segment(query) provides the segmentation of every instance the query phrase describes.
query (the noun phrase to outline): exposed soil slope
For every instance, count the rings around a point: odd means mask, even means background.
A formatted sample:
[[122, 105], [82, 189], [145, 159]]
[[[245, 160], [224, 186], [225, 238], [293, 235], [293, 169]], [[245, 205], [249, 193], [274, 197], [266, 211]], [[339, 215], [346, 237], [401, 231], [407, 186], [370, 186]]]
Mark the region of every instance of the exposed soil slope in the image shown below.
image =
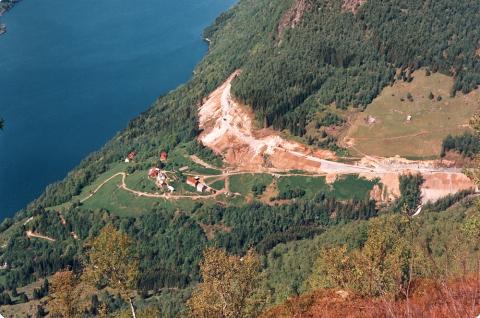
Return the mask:
[[299, 143], [285, 140], [279, 133], [270, 129], [254, 129], [253, 112], [249, 108], [233, 100], [230, 93], [232, 80], [241, 73], [237, 71], [229, 77], [227, 81], [210, 95], [206, 102], [199, 108], [199, 125], [203, 131], [198, 138], [205, 144], [216, 152], [224, 155], [226, 163], [237, 169], [260, 171], [276, 169], [282, 170], [297, 169], [318, 173], [324, 171], [320, 169], [322, 159], [335, 159], [335, 154], [329, 151], [314, 151]]
[[344, 0], [342, 7], [343, 10], [353, 12], [351, 13], [356, 13], [361, 6], [368, 1], [366, 0]]
[[235, 171], [250, 171], [254, 172], [300, 170], [317, 174], [353, 174], [357, 173], [368, 178], [380, 178], [387, 186], [392, 198], [399, 194], [398, 183], [398, 175], [405, 173], [422, 173], [426, 180], [424, 187], [424, 201], [435, 200], [442, 196], [462, 190], [473, 188], [474, 184], [458, 169], [439, 167], [435, 161], [411, 161], [399, 158], [386, 158], [366, 157], [356, 164], [349, 164], [333, 161], [336, 157], [334, 153], [324, 150], [314, 150], [298, 142], [286, 140], [278, 132], [271, 129], [258, 129], [254, 127], [253, 112], [249, 107], [240, 104], [233, 99], [230, 92], [233, 79], [241, 74], [237, 71], [209, 96], [199, 110], [199, 126], [203, 130], [199, 137], [202, 143], [217, 153], [223, 155], [226, 164]]
[[282, 40], [285, 33], [286, 29], [290, 28], [294, 28], [300, 24], [306, 11], [310, 9], [311, 7], [310, 3], [306, 0], [295, 0], [291, 8], [285, 13], [280, 22], [277, 28], [277, 32], [279, 40]]

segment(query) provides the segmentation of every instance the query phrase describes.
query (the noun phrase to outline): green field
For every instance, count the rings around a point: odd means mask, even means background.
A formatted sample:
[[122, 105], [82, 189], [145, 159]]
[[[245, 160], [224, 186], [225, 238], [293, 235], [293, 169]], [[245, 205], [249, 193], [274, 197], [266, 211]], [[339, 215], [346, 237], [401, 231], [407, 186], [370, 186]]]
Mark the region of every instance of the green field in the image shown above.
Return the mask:
[[[334, 183], [330, 185], [326, 183], [325, 177], [299, 176], [281, 176], [276, 179], [270, 174], [258, 174], [247, 173], [229, 176], [230, 192], [240, 194], [240, 196], [226, 198], [222, 196], [214, 199], [235, 205], [254, 200], [262, 200], [261, 196], [256, 196], [251, 189], [254, 185], [266, 188], [270, 186], [279, 193], [300, 189], [306, 192], [304, 198], [313, 198], [317, 192], [324, 192], [341, 200], [345, 200], [354, 198], [361, 199], [365, 197], [373, 187], [374, 183], [354, 176], [348, 176], [342, 177]], [[137, 216], [156, 208], [163, 208], [170, 209], [181, 208], [187, 211], [192, 210], [196, 204], [192, 199], [171, 200], [138, 196], [119, 187], [122, 175], [114, 176], [120, 172], [125, 172], [130, 165], [123, 163], [119, 163], [114, 165], [106, 172], [101, 175], [90, 185], [84, 188], [81, 194], [73, 198], [70, 202], [75, 202], [86, 198], [102, 184], [104, 185], [92, 196], [83, 202], [84, 208], [93, 210], [100, 209], [105, 209], [119, 216]], [[141, 169], [134, 171], [125, 178], [125, 183], [129, 189], [149, 193], [163, 193], [147, 175], [147, 170]], [[178, 173], [168, 172], [169, 182], [175, 189], [175, 194], [197, 196], [208, 195], [208, 193], [201, 194], [192, 187], [186, 184], [182, 175]], [[222, 190], [225, 186], [225, 180], [220, 176], [212, 175], [205, 180], [213, 189]], [[181, 165], [185, 164], [196, 165], [183, 156], [175, 157], [180, 160]], [[67, 203], [61, 206], [51, 207], [57, 209], [66, 208], [72, 203]], [[175, 161], [170, 161], [170, 166], [181, 166]], [[105, 183], [103, 183], [113, 176], [115, 177]], [[294, 171], [294, 173], [301, 173], [301, 171]], [[212, 170], [201, 167], [201, 169]], [[204, 203], [210, 201], [205, 199]], [[138, 162], [137, 167], [141, 166]]]
[[230, 177], [230, 191], [234, 193], [239, 193], [244, 196], [252, 195], [252, 186], [255, 184], [263, 184], [267, 186], [273, 181], [273, 177], [268, 174], [241, 174], [239, 175], [234, 175]]
[[49, 207], [47, 209], [63, 211], [70, 206], [71, 206], [72, 202], [80, 201], [85, 198], [89, 196], [92, 192], [106, 180], [111, 177], [120, 172], [125, 172], [128, 166], [128, 164], [121, 162], [111, 165], [107, 171], [99, 175], [96, 180], [87, 186], [83, 188], [80, 194], [76, 196], [72, 197], [72, 199], [65, 203], [60, 205]]
[[318, 192], [329, 192], [329, 185], [327, 185], [325, 177], [314, 177], [296, 176], [280, 177], [276, 185], [280, 193], [295, 189], [301, 189], [305, 191], [305, 197], [311, 198]]
[[225, 188], [225, 180], [221, 179], [223, 180], [218, 180], [213, 182], [210, 184], [208, 185], [212, 188], [217, 190], [221, 190]]
[[122, 176], [117, 176], [109, 182], [104, 185], [100, 190], [83, 204], [86, 209], [105, 209], [120, 216], [136, 216], [140, 215], [146, 211], [152, 210], [154, 206], [156, 206], [161, 199], [155, 200], [151, 198], [139, 197], [118, 187]]
[[135, 171], [134, 173], [127, 176], [125, 182], [128, 188], [139, 191], [152, 193], [163, 192], [156, 186], [155, 181], [148, 177], [148, 171], [139, 170], [141, 171]]
[[[439, 156], [443, 139], [449, 134], [458, 135], [468, 129], [469, 120], [480, 108], [480, 100], [478, 90], [466, 95], [459, 92], [455, 98], [449, 97], [453, 82], [453, 78], [437, 73], [427, 77], [424, 70], [418, 70], [413, 75], [414, 79], [410, 83], [399, 81], [390, 87], [386, 87], [382, 92], [367, 108], [364, 112], [359, 114], [350, 127], [344, 140], [345, 145], [354, 145], [351, 149], [353, 153], [358, 152], [365, 154], [388, 157], [397, 155], [410, 158], [429, 158]], [[375, 118], [375, 123], [368, 124], [366, 120], [370, 116]], [[413, 101], [409, 101], [407, 97], [408, 93], [413, 97]], [[430, 91], [433, 95], [433, 99], [430, 98]], [[409, 122], [407, 116], [412, 116]], [[441, 101], [436, 100], [440, 95]]]
[[[129, 163], [119, 162], [114, 164], [109, 167], [108, 171], [98, 176], [94, 182], [82, 189], [82, 191], [79, 195], [75, 196], [68, 202], [57, 206], [49, 207], [49, 209], [63, 211], [67, 210], [73, 203], [89, 198], [83, 203], [84, 207], [88, 209], [105, 209], [120, 216], [138, 216], [147, 211], [151, 211], [153, 207], [176, 208], [181, 208], [187, 211], [191, 210], [194, 206], [195, 202], [189, 199], [168, 200], [160, 198], [155, 198], [141, 197], [122, 189], [118, 187], [121, 181], [122, 176], [118, 175], [104, 184], [108, 179], [121, 172], [127, 172], [129, 168], [134, 168], [133, 172], [127, 175], [125, 182], [128, 188], [134, 190], [149, 193], [163, 193], [164, 191], [156, 186], [155, 182], [148, 177], [148, 168], [156, 164], [154, 158], [141, 162]], [[211, 175], [217, 175], [222, 174], [220, 170], [206, 168], [191, 161], [185, 154], [181, 147], [180, 150], [171, 153], [169, 160], [165, 169], [170, 171], [178, 169], [185, 166], [189, 166], [188, 174]], [[186, 184], [180, 173], [167, 172], [169, 179], [169, 184], [173, 186], [176, 194], [187, 195], [208, 195], [208, 193], [201, 194], [192, 187]], [[219, 190], [224, 188], [224, 181], [220, 181], [214, 182], [213, 187]], [[103, 185], [92, 197], [88, 198], [101, 184]]]
[[313, 198], [318, 192], [323, 192], [340, 200], [359, 199], [363, 199], [368, 196], [373, 187], [377, 182], [358, 177], [358, 175], [347, 175], [345, 176], [341, 176], [332, 184], [326, 184], [326, 177], [316, 177], [296, 176], [282, 177], [277, 181], [277, 186], [280, 193], [295, 189], [301, 189], [305, 191], [305, 198]]
[[[281, 176], [275, 182], [278, 193], [282, 193], [298, 189], [305, 191], [304, 198], [313, 198], [317, 193], [322, 192], [339, 200], [359, 199], [363, 199], [368, 196], [374, 185], [378, 183], [377, 181], [370, 181], [364, 178], [360, 178], [356, 175], [341, 176], [332, 184], [326, 184], [326, 177], [296, 176]], [[234, 193], [239, 193], [244, 197], [252, 197], [252, 193], [251, 189], [254, 184], [261, 184], [270, 185], [274, 179], [271, 175], [265, 174], [243, 174], [230, 177], [230, 190]]]
[[337, 199], [341, 200], [356, 199], [360, 200], [365, 198], [369, 196], [370, 192], [375, 184], [378, 184], [378, 181], [371, 181], [364, 178], [360, 178], [356, 175], [348, 175], [339, 177], [339, 179], [334, 182], [332, 186], [334, 195]]

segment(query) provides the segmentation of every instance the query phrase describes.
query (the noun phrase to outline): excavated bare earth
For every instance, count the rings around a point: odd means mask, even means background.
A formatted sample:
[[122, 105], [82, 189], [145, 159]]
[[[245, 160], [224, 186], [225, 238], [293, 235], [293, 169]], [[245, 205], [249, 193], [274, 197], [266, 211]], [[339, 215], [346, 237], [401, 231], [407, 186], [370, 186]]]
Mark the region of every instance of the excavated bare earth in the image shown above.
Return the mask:
[[283, 39], [286, 29], [290, 28], [294, 28], [299, 25], [302, 21], [305, 12], [311, 9], [311, 4], [306, 0], [295, 0], [292, 5], [292, 6], [283, 16], [277, 28], [278, 39], [282, 40]]
[[232, 80], [241, 73], [237, 71], [221, 86], [210, 95], [205, 103], [199, 109], [199, 126], [203, 131], [199, 137], [203, 144], [218, 153], [223, 155], [228, 165], [239, 170], [266, 171], [299, 169], [315, 173], [324, 172], [320, 167], [322, 159], [335, 159], [335, 154], [329, 151], [312, 151], [302, 144], [284, 139], [276, 131], [269, 129], [254, 129], [253, 124], [253, 113], [251, 109], [234, 101], [230, 94]]
[[353, 13], [356, 13], [361, 6], [367, 2], [367, 0], [344, 0], [343, 4], [342, 5], [342, 9], [345, 11], [349, 11]]
[[347, 164], [335, 161], [336, 157], [333, 152], [326, 150], [315, 150], [295, 141], [286, 140], [278, 132], [271, 129], [258, 129], [254, 127], [254, 118], [253, 111], [248, 106], [242, 105], [233, 99], [231, 95], [231, 82], [242, 72], [236, 71], [219, 87], [211, 93], [199, 110], [199, 125], [203, 132], [199, 136], [200, 141], [215, 152], [222, 155], [229, 168], [237, 171], [270, 172], [277, 172], [293, 170], [302, 170], [310, 173], [327, 175], [332, 179], [335, 175], [350, 174], [359, 174], [369, 179], [380, 178], [387, 189], [386, 199], [393, 199], [399, 195], [398, 175], [406, 173], [422, 173], [426, 181], [422, 187], [423, 201], [433, 201], [446, 195], [468, 189], [477, 188], [458, 168], [451, 168], [439, 167], [435, 161], [411, 161], [400, 158], [388, 158], [366, 157], [356, 164]]

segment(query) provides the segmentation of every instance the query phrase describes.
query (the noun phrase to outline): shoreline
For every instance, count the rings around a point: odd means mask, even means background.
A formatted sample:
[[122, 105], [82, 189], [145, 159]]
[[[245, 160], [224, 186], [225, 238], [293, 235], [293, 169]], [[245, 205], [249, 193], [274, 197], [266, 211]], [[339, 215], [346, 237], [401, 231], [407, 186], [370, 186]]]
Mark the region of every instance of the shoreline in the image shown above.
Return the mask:
[[[0, 2], [0, 17], [2, 16], [14, 7], [14, 6], [19, 0], [4, 0]], [[6, 33], [7, 32], [7, 28], [6, 24], [0, 23], [0, 36]]]
[[[175, 68], [175, 72], [181, 76], [173, 78], [172, 77], [173, 81], [169, 80], [163, 80], [161, 76], [155, 76], [155, 81], [159, 81], [160, 85], [155, 85], [155, 87], [152, 87], [152, 100], [154, 100], [159, 96], [166, 94], [171, 90], [176, 89], [180, 86], [188, 82], [192, 77], [191, 73], [195, 68], [195, 67], [207, 53], [207, 48], [201, 37], [202, 28], [198, 28], [198, 29], [195, 33], [198, 35], [192, 35], [191, 37], [194, 42], [193, 49], [197, 53], [191, 54], [186, 52], [185, 60], [186, 60], [185, 64], [179, 59], [175, 57], [177, 55], [171, 55], [167, 53], [163, 54], [163, 49], [159, 50], [160, 56], [164, 56], [164, 59], [168, 60], [172, 58], [176, 64], [178, 63], [181, 67]], [[24, 195], [19, 196], [13, 200], [6, 200], [2, 202], [1, 206], [6, 206], [4, 211], [1, 207], [0, 210], [2, 212], [0, 216], [0, 224], [4, 218], [11, 218], [15, 216], [18, 212], [25, 208], [33, 201], [39, 197], [44, 192], [46, 187], [55, 181], [48, 181], [44, 184], [42, 179], [42, 181], [37, 183], [42, 185], [37, 188], [36, 186], [34, 190], [40, 194], [32, 196], [26, 190]], [[28, 6], [21, 1], [9, 1], [14, 3], [12, 10], [7, 12], [4, 18], [0, 17], [0, 24], [5, 23], [7, 27], [10, 34], [2, 36], [0, 34], [0, 44], [4, 41], [3, 43], [8, 40], [9, 42], [11, 37], [17, 37], [18, 35], [16, 28], [13, 23], [13, 22], [17, 20], [17, 14], [25, 8], [26, 12], [30, 12], [32, 7]], [[105, 140], [99, 142], [100, 146], [94, 148], [79, 156], [72, 164], [74, 167], [78, 165], [80, 161], [87, 157], [92, 153], [102, 148], [113, 136], [118, 130], [123, 130], [125, 124], [119, 122], [118, 126], [111, 131], [111, 135], [105, 137]], [[137, 102], [133, 102], [131, 103], [139, 104], [138, 109], [138, 114], [143, 112], [150, 108], [151, 102], [150, 98], [141, 103]], [[69, 172], [73, 170], [73, 168], [67, 168], [63, 172], [63, 169], [55, 169], [54, 173], [60, 172], [56, 178], [60, 180], [66, 177]], [[170, 28], [173, 22], [159, 23], [155, 22], [156, 18], [150, 20], [147, 15], [147, 20], [149, 24], [154, 25], [159, 25], [163, 28]], [[164, 66], [164, 63], [162, 59], [155, 58], [150, 61], [153, 63], [160, 63], [162, 69], [169, 69], [166, 62]], [[205, 24], [210, 23], [213, 19], [202, 18], [198, 20], [202, 23], [193, 22], [193, 27], [196, 28], [198, 24]], [[183, 35], [190, 37], [190, 31], [185, 30], [185, 31], [174, 32], [182, 38], [185, 36]], [[135, 114], [125, 119], [125, 122], [129, 121], [139, 115]], [[132, 19], [136, 16], [144, 16], [139, 12], [128, 17]], [[131, 101], [140, 99], [143, 100], [143, 97], [132, 97], [127, 95], [127, 97], [133, 99]], [[12, 41], [12, 45], [17, 45], [18, 42], [22, 42], [24, 40], [20, 39], [20, 41]], [[109, 19], [116, 19], [117, 15], [113, 14], [112, 18], [108, 12]], [[32, 53], [32, 59], [36, 60], [37, 53]], [[31, 32], [29, 32], [28, 38], [36, 36]], [[159, 47], [164, 47], [164, 41], [158, 44]], [[221, 12], [223, 6], [219, 6], [219, 8], [215, 11]], [[136, 66], [132, 66], [132, 72], [137, 73], [133, 69], [136, 69]], [[43, 174], [39, 174], [38, 179], [43, 178]], [[140, 78], [151, 78], [149, 74], [149, 76], [143, 76]], [[86, 46], [89, 50], [93, 50], [93, 47]], [[107, 14], [104, 13], [99, 16], [103, 17]], [[190, 28], [188, 25], [191, 23], [187, 23], [186, 28]], [[156, 8], [159, 6], [155, 5], [151, 8]], [[139, 41], [143, 46], [143, 40]], [[140, 27], [139, 30], [143, 30], [143, 27]], [[170, 42], [170, 37], [166, 39]], [[154, 50], [157, 50], [157, 46], [155, 46]], [[84, 44], [81, 44], [82, 47], [85, 47]], [[5, 116], [2, 112], [0, 115]], [[45, 54], [47, 54], [47, 50], [45, 50]], [[2, 6], [3, 0], [0, 4]], [[18, 62], [22, 65], [24, 63]], [[191, 64], [192, 66], [186, 67]], [[192, 6], [186, 6], [187, 8]], [[88, 10], [83, 11], [87, 12]], [[208, 7], [202, 6], [206, 8]], [[183, 27], [179, 29], [183, 29]], [[21, 47], [21, 43], [19, 46]], [[1, 172], [0, 173], [3, 176]]]

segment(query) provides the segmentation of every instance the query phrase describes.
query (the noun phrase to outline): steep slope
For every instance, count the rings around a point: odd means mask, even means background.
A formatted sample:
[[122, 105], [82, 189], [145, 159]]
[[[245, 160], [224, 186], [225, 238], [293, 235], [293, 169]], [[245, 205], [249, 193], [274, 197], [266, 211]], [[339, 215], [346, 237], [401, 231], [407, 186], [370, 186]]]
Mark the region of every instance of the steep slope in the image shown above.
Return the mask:
[[[449, 92], [454, 84], [454, 79], [438, 73], [430, 74], [423, 69], [412, 73], [412, 81], [408, 82], [399, 81], [384, 89], [381, 93], [367, 108], [364, 112], [358, 114], [349, 127], [342, 142], [353, 153], [363, 153], [375, 156], [393, 156], [397, 155], [420, 158], [440, 156], [443, 139], [449, 134], [456, 136], [470, 130], [469, 122], [474, 115], [480, 111], [480, 90], [476, 89], [468, 94], [459, 93], [454, 97], [449, 97]], [[406, 96], [411, 96], [410, 100]]]
[[198, 138], [204, 145], [223, 157], [225, 162], [231, 171], [272, 172], [287, 172], [291, 170], [301, 170], [314, 174], [326, 174], [332, 176], [359, 173], [364, 177], [371, 179], [379, 178], [389, 188], [386, 196], [393, 197], [399, 193], [398, 182], [398, 176], [407, 173], [422, 173], [426, 180], [422, 188], [424, 203], [437, 200], [444, 196], [465, 190], [477, 188], [462, 172], [461, 169], [442, 167], [441, 162], [431, 161], [412, 161], [393, 158], [386, 159], [366, 157], [359, 163], [349, 164], [331, 161], [337, 159], [334, 153], [330, 151], [310, 148], [298, 142], [288, 141], [277, 132], [269, 128], [257, 129], [254, 124], [254, 115], [250, 107], [242, 105], [234, 100], [231, 95], [231, 83], [236, 77], [241, 76], [241, 71], [236, 71], [220, 86], [211, 94], [199, 108], [199, 125], [201, 132]]
[[[369, 157], [359, 165], [324, 160], [336, 158], [332, 152], [308, 147], [299, 142], [286, 139], [286, 135], [272, 129], [288, 129], [291, 134], [303, 135], [307, 124], [328, 106], [364, 108], [394, 79], [397, 68], [401, 69], [399, 81], [409, 81], [413, 70], [424, 66], [455, 77], [452, 93], [473, 90], [479, 82], [479, 60], [475, 52], [479, 39], [479, 3], [475, 1], [389, 1], [370, 0], [354, 8], [355, 14], [341, 0], [241, 0], [235, 7], [221, 16], [204, 32], [210, 43], [209, 53], [197, 67], [189, 82], [161, 98], [100, 150], [87, 158], [60, 183], [50, 186], [34, 203], [0, 225], [0, 262], [8, 265], [0, 271], [0, 285], [9, 292], [67, 267], [80, 270], [85, 251], [83, 245], [108, 223], [129, 234], [135, 242], [140, 262], [140, 274], [137, 289], [145, 296], [169, 309], [165, 316], [174, 317], [181, 311], [189, 291], [200, 279], [198, 264], [204, 247], [214, 245], [240, 255], [252, 246], [263, 256], [280, 243], [312, 238], [331, 227], [377, 216], [381, 211], [379, 205], [367, 196], [356, 197], [358, 180], [371, 186], [378, 180], [367, 181], [357, 176], [344, 180], [343, 198], [335, 197], [336, 183], [327, 184], [324, 176], [306, 175], [304, 171], [287, 171], [301, 168], [314, 173], [332, 172], [339, 166], [351, 169], [350, 173], [362, 173], [377, 169], [387, 173], [396, 166], [396, 172], [428, 170], [433, 175], [438, 167], [425, 167], [416, 162], [398, 162]], [[221, 192], [219, 200], [171, 202], [162, 198], [148, 203], [142, 195], [150, 184], [145, 172], [155, 164], [177, 175], [179, 187], [202, 170], [221, 184], [218, 188], [238, 190]], [[268, 171], [273, 167], [282, 171], [267, 176], [230, 177], [229, 172], [238, 168]], [[127, 175], [140, 178], [135, 185], [141, 189], [125, 195], [114, 176]], [[189, 155], [202, 155], [208, 164], [188, 172]], [[276, 193], [269, 205], [257, 199], [267, 187]], [[168, 162], [158, 162], [161, 149], [172, 154]], [[220, 162], [218, 154], [223, 155], [227, 165], [215, 171], [213, 163]], [[441, 195], [460, 189], [452, 177], [446, 187], [450, 189]], [[434, 190], [444, 179], [433, 176], [428, 186]], [[99, 196], [104, 205], [97, 205], [81, 199]], [[138, 154], [133, 162], [122, 163], [132, 150]], [[107, 296], [102, 301], [118, 306], [114, 296]], [[214, 150], [217, 155], [196, 142], [197, 137]], [[472, 184], [462, 175], [460, 183], [467, 188]], [[249, 200], [238, 196], [239, 192], [249, 193]], [[390, 178], [398, 183], [398, 172]], [[102, 184], [101, 191], [94, 192]]]
[[[288, 129], [294, 134], [302, 136], [313, 112], [324, 109], [326, 105], [334, 103], [341, 108], [352, 106], [363, 108], [377, 96], [382, 88], [393, 81], [397, 67], [401, 69], [403, 78], [409, 80], [411, 72], [421, 67], [428, 67], [455, 78], [452, 94], [458, 91], [469, 92], [480, 83], [480, 61], [476, 53], [480, 39], [478, 26], [480, 18], [476, 13], [480, 10], [478, 2], [470, 1], [453, 2], [449, 1], [424, 1], [372, 0], [365, 3], [353, 14], [342, 9], [343, 1], [335, 0], [322, 1], [310, 0], [311, 10], [307, 10], [297, 27], [288, 29], [280, 46], [272, 43], [259, 47], [242, 68], [243, 72], [233, 84], [233, 93], [244, 103], [252, 106], [260, 122], [278, 129]], [[295, 1], [294, 8], [304, 1]]]

